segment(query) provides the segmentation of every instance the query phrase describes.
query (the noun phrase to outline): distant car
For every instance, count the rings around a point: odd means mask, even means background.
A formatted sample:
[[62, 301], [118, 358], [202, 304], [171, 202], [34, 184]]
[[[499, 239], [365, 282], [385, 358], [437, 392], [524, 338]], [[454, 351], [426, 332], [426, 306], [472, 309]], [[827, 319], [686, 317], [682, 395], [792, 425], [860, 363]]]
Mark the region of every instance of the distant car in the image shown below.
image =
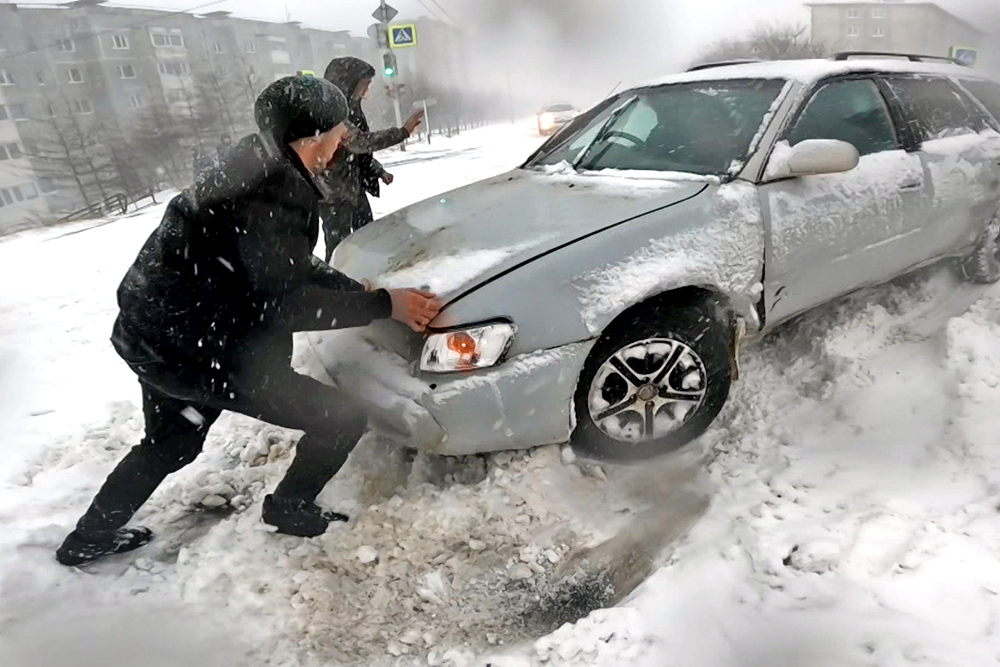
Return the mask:
[[572, 104], [563, 102], [546, 106], [537, 116], [537, 120], [538, 130], [541, 135], [546, 136], [553, 134], [560, 128], [574, 119], [579, 113]]
[[392, 286], [429, 285], [447, 304], [426, 337], [391, 321], [376, 323], [364, 334], [377, 345], [397, 352], [430, 388], [416, 410], [401, 414], [386, 432], [431, 453], [456, 455], [568, 442], [588, 455], [610, 459], [643, 459], [676, 449], [703, 433], [717, 417], [738, 374], [738, 349], [798, 314], [860, 288], [886, 281], [943, 258], [957, 258], [967, 279], [991, 284], [1000, 278], [1000, 85], [972, 68], [869, 57], [856, 59], [771, 62], [705, 68], [617, 94], [582, 115], [549, 140], [518, 169], [402, 209], [356, 232], [337, 249], [335, 266], [350, 276]]

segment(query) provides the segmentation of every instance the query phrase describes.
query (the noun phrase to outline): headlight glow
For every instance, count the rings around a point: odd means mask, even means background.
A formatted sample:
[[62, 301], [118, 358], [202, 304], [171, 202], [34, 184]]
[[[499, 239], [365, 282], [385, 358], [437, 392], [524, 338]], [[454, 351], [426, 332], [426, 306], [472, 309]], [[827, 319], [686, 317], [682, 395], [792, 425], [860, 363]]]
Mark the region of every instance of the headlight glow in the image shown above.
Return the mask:
[[555, 116], [551, 113], [542, 113], [539, 119], [540, 128], [545, 129], [549, 129], [553, 127], [555, 123]]
[[492, 367], [501, 361], [508, 350], [516, 333], [516, 328], [512, 323], [498, 322], [464, 329], [444, 332], [430, 335], [425, 342], [420, 365], [422, 371], [434, 373], [447, 373]]

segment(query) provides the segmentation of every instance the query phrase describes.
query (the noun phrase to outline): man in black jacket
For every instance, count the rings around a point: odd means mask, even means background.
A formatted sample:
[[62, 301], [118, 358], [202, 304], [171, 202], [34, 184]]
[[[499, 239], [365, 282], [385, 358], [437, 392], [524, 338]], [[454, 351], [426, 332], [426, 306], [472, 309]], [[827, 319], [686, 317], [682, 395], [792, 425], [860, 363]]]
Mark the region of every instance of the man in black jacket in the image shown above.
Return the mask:
[[418, 128], [423, 119], [423, 111], [417, 111], [408, 118], [402, 127], [371, 132], [360, 101], [366, 96], [376, 71], [369, 63], [354, 57], [341, 57], [331, 60], [323, 76], [339, 88], [348, 100], [349, 112], [347, 124], [348, 131], [338, 151], [322, 178], [330, 193], [330, 203], [321, 209], [325, 242], [325, 260], [329, 262], [335, 248], [343, 238], [371, 222], [373, 215], [366, 193], [378, 197], [380, 193], [380, 182], [390, 185], [394, 178], [371, 154], [403, 142]]
[[151, 234], [118, 289], [120, 312], [114, 326], [112, 344], [140, 379], [146, 435], [117, 466], [57, 553], [58, 562], [73, 566], [140, 547], [153, 538], [149, 529], [124, 527], [166, 476], [193, 461], [201, 450], [208, 429], [224, 409], [238, 412], [284, 427], [305, 431], [287, 474], [263, 504], [263, 519], [283, 533], [308, 537], [323, 534], [329, 522], [347, 517], [322, 510], [312, 501], [346, 460], [367, 426], [367, 417], [354, 398], [291, 370], [292, 332], [363, 326], [376, 319], [392, 317], [422, 332], [441, 307], [432, 294], [415, 290], [374, 291], [333, 270], [312, 254], [317, 241], [321, 191], [315, 175], [324, 169], [346, 132], [347, 100], [332, 84], [316, 78], [286, 77], [269, 86], [256, 101], [255, 114], [260, 131], [237, 144], [225, 164], [203, 174], [195, 186], [170, 202], [159, 227]]

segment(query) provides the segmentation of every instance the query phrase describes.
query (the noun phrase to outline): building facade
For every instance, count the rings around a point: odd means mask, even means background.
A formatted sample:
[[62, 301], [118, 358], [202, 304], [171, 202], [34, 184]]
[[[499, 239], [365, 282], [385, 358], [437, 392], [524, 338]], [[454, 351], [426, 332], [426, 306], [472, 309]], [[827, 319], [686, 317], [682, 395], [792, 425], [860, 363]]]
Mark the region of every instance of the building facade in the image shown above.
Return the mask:
[[271, 81], [307, 68], [321, 72], [330, 58], [347, 54], [370, 58], [373, 51], [367, 40], [354, 38], [348, 33], [308, 29], [295, 22], [273, 23], [235, 18], [222, 11], [203, 15], [105, 6], [101, 0], [81, 0], [57, 7], [0, 4], [0, 234], [53, 221], [82, 208], [100, 204], [116, 193], [130, 194], [166, 184], [181, 185], [190, 179], [192, 150], [196, 147], [213, 157], [222, 134], [237, 138], [253, 129], [252, 101]]
[[941, 56], [949, 57], [952, 47], [983, 48], [986, 35], [970, 23], [930, 2], [880, 1], [876, 2], [836, 2], [807, 4], [812, 14], [812, 40], [837, 51], [874, 51]]

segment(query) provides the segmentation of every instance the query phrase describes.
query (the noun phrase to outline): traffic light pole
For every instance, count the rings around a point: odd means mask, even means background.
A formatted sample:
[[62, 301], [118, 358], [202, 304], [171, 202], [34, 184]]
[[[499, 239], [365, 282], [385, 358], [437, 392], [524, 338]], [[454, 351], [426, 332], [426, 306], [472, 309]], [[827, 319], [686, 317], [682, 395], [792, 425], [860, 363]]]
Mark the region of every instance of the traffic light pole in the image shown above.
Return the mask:
[[[391, 96], [393, 100], [396, 123], [396, 127], [402, 127], [403, 122], [402, 117], [399, 99], [399, 88], [393, 85], [393, 80], [399, 77], [398, 69], [390, 78], [387, 78], [387, 82], [393, 89]], [[380, 0], [380, 14], [384, 17], [389, 16], [389, 13], [386, 0]], [[387, 20], [380, 20], [383, 35], [388, 35], [389, 26]], [[387, 43], [380, 51], [380, 55], [384, 56], [393, 54], [391, 49]], [[399, 145], [402, 151], [406, 152], [406, 141]]]

